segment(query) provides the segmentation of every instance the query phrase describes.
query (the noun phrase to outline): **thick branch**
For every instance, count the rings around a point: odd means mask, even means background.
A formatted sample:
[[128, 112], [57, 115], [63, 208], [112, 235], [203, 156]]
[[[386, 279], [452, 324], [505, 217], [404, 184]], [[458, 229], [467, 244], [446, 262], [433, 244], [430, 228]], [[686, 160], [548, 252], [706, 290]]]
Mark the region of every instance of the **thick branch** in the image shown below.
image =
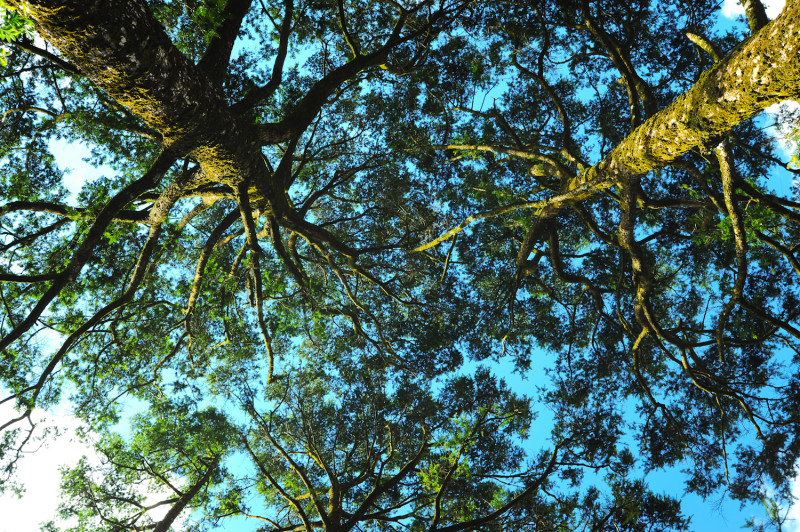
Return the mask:
[[183, 494], [175, 505], [168, 511], [166, 515], [154, 528], [152, 532], [167, 532], [172, 524], [183, 510], [200, 491], [204, 487], [208, 484], [220, 461], [221, 457], [217, 456], [206, 468], [205, 474], [194, 483], [190, 489]]
[[[531, 208], [552, 217], [563, 206], [574, 204], [623, 181], [625, 176], [642, 174], [666, 166], [694, 148], [705, 146], [773, 103], [800, 97], [800, 62], [797, 58], [800, 47], [800, 0], [790, 0], [781, 15], [702, 75], [697, 83], [687, 92], [677, 97], [670, 106], [651, 117], [624, 140], [603, 160], [569, 181], [564, 193], [547, 200], [527, 202], [469, 216], [460, 224], [429, 243], [420, 246], [411, 251], [423, 251], [451, 237], [475, 220], [496, 216], [521, 208]], [[464, 149], [477, 149], [474, 145]]]
[[233, 108], [235, 112], [241, 114], [251, 109], [256, 105], [270, 97], [281, 84], [284, 64], [287, 55], [289, 38], [291, 34], [292, 24], [291, 25], [294, 6], [293, 0], [285, 0], [285, 13], [280, 29], [278, 50], [274, 62], [271, 76], [269, 82], [265, 85], [252, 90], [245, 95], [243, 99], [235, 104]]
[[[72, 220], [91, 219], [95, 216], [85, 209], [73, 207], [66, 205], [56, 203], [41, 201], [14, 201], [6, 204], [0, 207], [0, 218], [11, 212], [22, 211], [27, 211], [40, 212], [62, 216]], [[121, 211], [115, 215], [112, 221], [119, 222], [137, 222], [142, 223], [147, 221], [149, 217], [149, 212], [145, 211]]]
[[676, 98], [671, 105], [656, 114], [639, 127], [612, 151], [605, 159], [582, 174], [571, 183], [570, 187], [596, 179], [599, 175], [616, 176], [622, 173], [641, 174], [667, 165], [692, 149], [704, 146], [773, 103], [800, 97], [800, 62], [797, 57], [800, 50], [800, 0], [789, 0], [782, 14], [704, 73], [690, 90]]
[[728, 141], [722, 141], [715, 149], [720, 166], [726, 211], [731, 223], [734, 237], [737, 263], [737, 272], [732, 297], [725, 305], [719, 317], [716, 334], [720, 359], [723, 359], [723, 332], [729, 317], [738, 301], [742, 298], [748, 271], [747, 258], [747, 245], [744, 225], [740, 210], [734, 199], [734, 184], [736, 171], [733, 161], [733, 157]]
[[257, 176], [266, 171], [248, 124], [237, 122], [229, 110], [220, 88], [209, 77], [174, 46], [144, 0], [35, 0], [28, 2], [11, 0], [12, 7], [25, 7], [40, 34], [74, 64], [91, 82], [124, 108], [161, 134], [164, 145], [169, 146], [181, 157], [191, 152], [199, 162], [208, 181], [235, 181], [234, 176]]
[[[166, 140], [185, 135], [186, 123], [195, 123], [205, 109], [225, 106], [220, 93], [214, 90], [207, 78], [174, 46], [143, 0], [128, 0], [122, 3], [114, 0], [37, 0], [23, 3], [18, 0], [12, 0], [11, 6], [25, 5], [40, 34], [53, 45], [96, 85], [125, 107], [163, 134]], [[198, 100], [206, 105], [197, 106]]]
[[198, 63], [198, 67], [205, 72], [214, 83], [221, 83], [225, 75], [235, 41], [238, 36], [242, 23], [252, 4], [252, 0], [228, 0], [222, 15], [225, 19], [216, 32], [218, 34], [212, 38], [204, 55]]

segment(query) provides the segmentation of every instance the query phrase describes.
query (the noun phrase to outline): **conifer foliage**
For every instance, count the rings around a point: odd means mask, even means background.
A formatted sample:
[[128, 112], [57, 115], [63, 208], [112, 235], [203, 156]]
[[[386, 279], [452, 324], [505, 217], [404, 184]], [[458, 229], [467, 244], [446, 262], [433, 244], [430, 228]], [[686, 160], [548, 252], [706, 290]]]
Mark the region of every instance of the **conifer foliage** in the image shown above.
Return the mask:
[[[99, 460], [86, 459], [63, 474], [61, 517], [45, 526], [77, 531], [258, 529], [263, 531], [682, 530], [690, 525], [678, 501], [646, 483], [647, 471], [683, 467], [688, 492], [756, 502], [770, 494], [774, 521], [779, 525], [800, 450], [800, 261], [800, 199], [775, 181], [800, 174], [753, 118], [771, 104], [800, 97], [800, 0], [791, 0], [772, 22], [758, 0], [745, 1], [747, 22], [719, 31], [716, 1], [520, 0], [3, 0], [0, 207], [0, 383], [19, 414], [0, 421], [1, 487], [12, 488], [19, 453], [37, 434], [33, 412], [67, 401], [87, 426]], [[51, 148], [58, 139], [84, 144], [103, 174], [71, 196]], [[528, 390], [513, 389], [498, 373], [498, 362], [532, 379]]]

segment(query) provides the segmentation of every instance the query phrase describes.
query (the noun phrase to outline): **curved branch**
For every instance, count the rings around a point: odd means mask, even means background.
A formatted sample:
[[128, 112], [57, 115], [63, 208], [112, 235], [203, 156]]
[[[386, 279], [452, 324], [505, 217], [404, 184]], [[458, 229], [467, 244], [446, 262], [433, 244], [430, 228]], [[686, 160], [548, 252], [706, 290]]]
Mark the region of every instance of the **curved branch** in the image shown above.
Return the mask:
[[[622, 76], [627, 90], [631, 115], [631, 121], [632, 129], [638, 127], [642, 121], [656, 113], [657, 109], [656, 101], [649, 86], [636, 72], [626, 51], [622, 49], [619, 42], [610, 34], [597, 24], [590, 13], [588, 0], [582, 0], [582, 11], [584, 19], [584, 25], [608, 52], [615, 66]], [[639, 108], [640, 102], [644, 111], [643, 117]]]
[[457, 226], [429, 242], [412, 249], [411, 252], [420, 252], [435, 246], [453, 236], [475, 221], [500, 215], [520, 209], [535, 209], [540, 213], [547, 210], [556, 212], [562, 205], [574, 203], [576, 199], [582, 199], [591, 194], [591, 190], [598, 188], [605, 188], [612, 185], [610, 180], [598, 180], [597, 181], [584, 183], [573, 189], [561, 194], [542, 200], [524, 202], [505, 206], [481, 213], [470, 215]]
[[[253, 460], [261, 472], [272, 486], [276, 489], [281, 496], [294, 507], [301, 519], [306, 532], [312, 532], [313, 529], [312, 524], [299, 501], [289, 495], [286, 491], [274, 478], [266, 469], [258, 458], [246, 439], [243, 438], [243, 444]], [[290, 530], [296, 530], [293, 526]]]
[[402, 467], [398, 473], [382, 484], [376, 485], [353, 514], [344, 525], [344, 530], [351, 530], [364, 516], [382, 494], [393, 488], [398, 484], [414, 470], [422, 459], [429, 446], [427, 431], [423, 428], [422, 442], [415, 456]]
[[[351, 79], [367, 68], [380, 65], [386, 62], [391, 52], [396, 46], [412, 40], [423, 34], [428, 30], [428, 26], [403, 36], [401, 34], [406, 22], [407, 12], [403, 11], [396, 22], [391, 35], [380, 48], [366, 55], [360, 55], [335, 69], [314, 84], [297, 104], [292, 112], [279, 122], [261, 125], [258, 129], [262, 144], [276, 144], [298, 138], [305, 130], [329, 98], [342, 84]], [[241, 113], [244, 106], [241, 102], [231, 108], [236, 113]]]
[[748, 271], [747, 256], [747, 245], [743, 220], [737, 204], [734, 199], [734, 184], [736, 171], [733, 162], [733, 157], [728, 142], [724, 140], [714, 149], [719, 162], [722, 181], [723, 195], [728, 216], [731, 222], [735, 243], [737, 266], [737, 272], [731, 299], [726, 303], [719, 317], [716, 334], [720, 361], [724, 358], [723, 339], [723, 333], [730, 315], [736, 305], [742, 298]]
[[331, 523], [329, 517], [317, 495], [303, 467], [296, 462], [291, 456], [275, 439], [265, 425], [264, 433], [270, 443], [278, 452], [284, 460], [288, 463], [291, 468], [300, 478], [312, 500], [315, 508], [317, 512], [324, 524], [326, 529], [330, 529]]
[[347, 24], [343, 1], [341, 0], [337, 0], [338, 12], [338, 18], [339, 24], [347, 45], [353, 54], [354, 59], [361, 56], [360, 48], [357, 41], [350, 32]]
[[211, 80], [219, 85], [222, 81], [226, 72], [235, 41], [239, 34], [242, 23], [249, 10], [253, 0], [228, 0], [221, 15], [223, 21], [221, 25], [216, 31], [216, 35], [212, 37], [205, 53], [197, 64], [198, 68], [205, 71]]
[[66, 286], [77, 278], [94, 249], [101, 240], [107, 227], [124, 207], [144, 192], [155, 187], [177, 158], [171, 151], [166, 150], [161, 153], [148, 171], [139, 179], [125, 187], [108, 202], [97, 216], [86, 236], [73, 254], [67, 266], [60, 272], [58, 277], [41, 297], [25, 319], [21, 322], [0, 341], [0, 351], [4, 350], [13, 342], [32, 327], [52, 301], [61, 291]]
[[232, 107], [233, 112], [237, 114], [243, 114], [268, 98], [275, 92], [282, 82], [283, 68], [288, 50], [288, 43], [292, 27], [291, 23], [293, 15], [294, 4], [292, 0], [285, 0], [285, 11], [283, 20], [280, 29], [278, 50], [274, 62], [271, 76], [269, 81], [265, 86], [254, 89], [248, 92], [239, 102], [235, 103]]
[[788, 248], [780, 244], [778, 241], [759, 231], [754, 231], [758, 239], [772, 247], [784, 255], [791, 265], [797, 275], [800, 276], [800, 263], [792, 251]]
[[15, 238], [15, 239], [0, 246], [0, 252], [4, 252], [14, 247], [20, 247], [29, 246], [39, 238], [58, 229], [70, 221], [67, 219], [61, 219], [33, 233]]
[[[122, 295], [96, 312], [92, 317], [70, 334], [42, 372], [33, 390], [33, 394], [27, 405], [27, 413], [32, 412], [37, 399], [50, 375], [76, 342], [88, 331], [110, 313], [122, 307], [130, 302], [147, 273], [151, 264], [150, 259], [155, 249], [162, 230], [162, 224], [166, 219], [170, 209], [180, 197], [181, 192], [192, 178], [193, 174], [189, 173], [183, 175], [179, 180], [167, 187], [155, 204], [151, 213], [151, 228], [147, 239], [140, 253], [127, 287]], [[17, 419], [3, 425], [0, 430], [17, 421]], [[58, 285], [57, 280], [48, 292]], [[21, 327], [19, 325], [12, 333]], [[29, 327], [33, 326], [34, 320]]]
[[206, 266], [217, 241], [221, 238], [223, 233], [239, 218], [239, 210], [235, 209], [225, 216], [209, 235], [198, 259], [193, 280], [193, 284], [185, 311], [187, 318], [190, 316], [194, 307], [199, 294]]

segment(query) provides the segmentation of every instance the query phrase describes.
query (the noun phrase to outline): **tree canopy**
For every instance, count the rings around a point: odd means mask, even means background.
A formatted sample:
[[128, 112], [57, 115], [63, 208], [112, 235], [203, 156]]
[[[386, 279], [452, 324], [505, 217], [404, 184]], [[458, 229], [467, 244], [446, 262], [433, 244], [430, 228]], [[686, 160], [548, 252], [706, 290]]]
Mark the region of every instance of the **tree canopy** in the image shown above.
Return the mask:
[[[759, 0], [744, 1], [747, 25], [716, 26], [718, 1], [505, 0], [3, 0], [1, 38], [9, 43], [3, 57], [0, 204], [1, 381], [19, 414], [1, 422], [2, 487], [12, 486], [22, 443], [33, 433], [32, 413], [67, 400], [91, 430], [100, 462], [83, 461], [63, 475], [61, 513], [69, 530], [207, 530], [246, 518], [265, 531], [432, 530], [682, 530], [690, 524], [678, 501], [646, 483], [645, 472], [682, 467], [689, 493], [787, 505], [800, 449], [800, 261], [800, 197], [772, 179], [776, 172], [800, 173], [754, 117], [773, 104], [800, 97], [800, 0], [793, 0], [770, 22]], [[87, 145], [92, 165], [111, 169], [72, 197], [51, 149], [59, 138]], [[525, 375], [539, 367], [529, 390], [512, 389], [494, 369], [499, 361]], [[798, 117], [786, 110], [782, 124], [797, 129]], [[152, 518], [153, 507], [169, 508], [164, 518]]]

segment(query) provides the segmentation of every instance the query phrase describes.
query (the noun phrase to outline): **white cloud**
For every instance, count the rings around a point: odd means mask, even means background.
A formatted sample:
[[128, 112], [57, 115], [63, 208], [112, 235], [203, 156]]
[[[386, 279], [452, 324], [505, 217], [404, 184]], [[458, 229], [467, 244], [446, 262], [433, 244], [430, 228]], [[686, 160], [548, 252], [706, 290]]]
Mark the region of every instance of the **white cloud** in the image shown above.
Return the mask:
[[48, 43], [40, 36], [38, 32], [33, 32], [33, 45], [39, 48], [46, 49], [48, 49]]
[[[70, 523], [56, 519], [59, 500], [59, 488], [61, 480], [60, 467], [74, 467], [82, 456], [86, 455], [91, 465], [100, 465], [100, 459], [93, 449], [91, 442], [81, 441], [77, 435], [77, 430], [84, 425], [78, 418], [65, 411], [59, 411], [54, 414], [46, 414], [40, 410], [35, 410], [31, 417], [37, 425], [37, 431], [33, 434], [41, 437], [41, 430], [46, 426], [54, 426], [59, 428], [59, 436], [49, 437], [44, 443], [40, 441], [32, 441], [24, 448], [25, 454], [18, 464], [15, 476], [26, 488], [21, 500], [9, 492], [0, 496], [0, 532], [33, 532], [39, 530], [39, 524], [52, 520], [63, 526], [69, 526]], [[0, 423], [17, 416], [10, 402], [0, 405]], [[156, 523], [164, 518], [171, 506], [165, 504], [147, 512]], [[147, 493], [145, 504], [152, 504], [164, 498], [166, 492]], [[181, 516], [175, 526], [180, 530], [184, 521], [188, 515]]]
[[800, 103], [792, 100], [787, 100], [768, 106], [765, 110], [771, 122], [776, 125], [770, 126], [768, 131], [773, 137], [779, 149], [782, 150], [784, 156], [788, 159], [797, 152], [797, 141], [787, 138], [788, 135], [793, 133], [798, 124], [793, 121], [800, 115]]
[[740, 3], [736, 0], [725, 0], [725, 1], [722, 7], [722, 13], [724, 17], [729, 18], [734, 18], [739, 15], [744, 14], [744, 9]]
[[[744, 9], [739, 0], [725, 0], [722, 9], [723, 16], [730, 19], [744, 14]], [[785, 4], [785, 0], [762, 0], [763, 3], [768, 16], [771, 19], [775, 18], [782, 10]]]
[[783, 9], [785, 5], [785, 0], [769, 0], [764, 3], [767, 15], [770, 19], [773, 19], [779, 15]]
[[800, 532], [800, 465], [795, 466], [798, 474], [792, 484], [792, 493], [795, 503], [789, 510], [785, 524], [784, 529], [787, 532]]
[[[61, 477], [59, 470], [59, 466], [73, 466], [91, 447], [77, 439], [76, 430], [82, 425], [78, 419], [66, 413], [46, 416], [40, 411], [35, 411], [32, 417], [38, 428], [55, 425], [61, 428], [62, 435], [50, 439], [44, 445], [40, 442], [32, 442], [24, 448], [25, 453], [18, 465], [16, 476], [24, 486], [26, 491], [21, 499], [9, 493], [0, 495], [0, 515], [4, 516], [0, 522], [0, 532], [26, 532], [38, 530], [39, 524], [48, 521], [55, 516], [59, 498], [58, 494]], [[4, 421], [17, 415], [9, 402], [0, 406], [0, 420]], [[35, 435], [42, 435], [38, 429]]]

